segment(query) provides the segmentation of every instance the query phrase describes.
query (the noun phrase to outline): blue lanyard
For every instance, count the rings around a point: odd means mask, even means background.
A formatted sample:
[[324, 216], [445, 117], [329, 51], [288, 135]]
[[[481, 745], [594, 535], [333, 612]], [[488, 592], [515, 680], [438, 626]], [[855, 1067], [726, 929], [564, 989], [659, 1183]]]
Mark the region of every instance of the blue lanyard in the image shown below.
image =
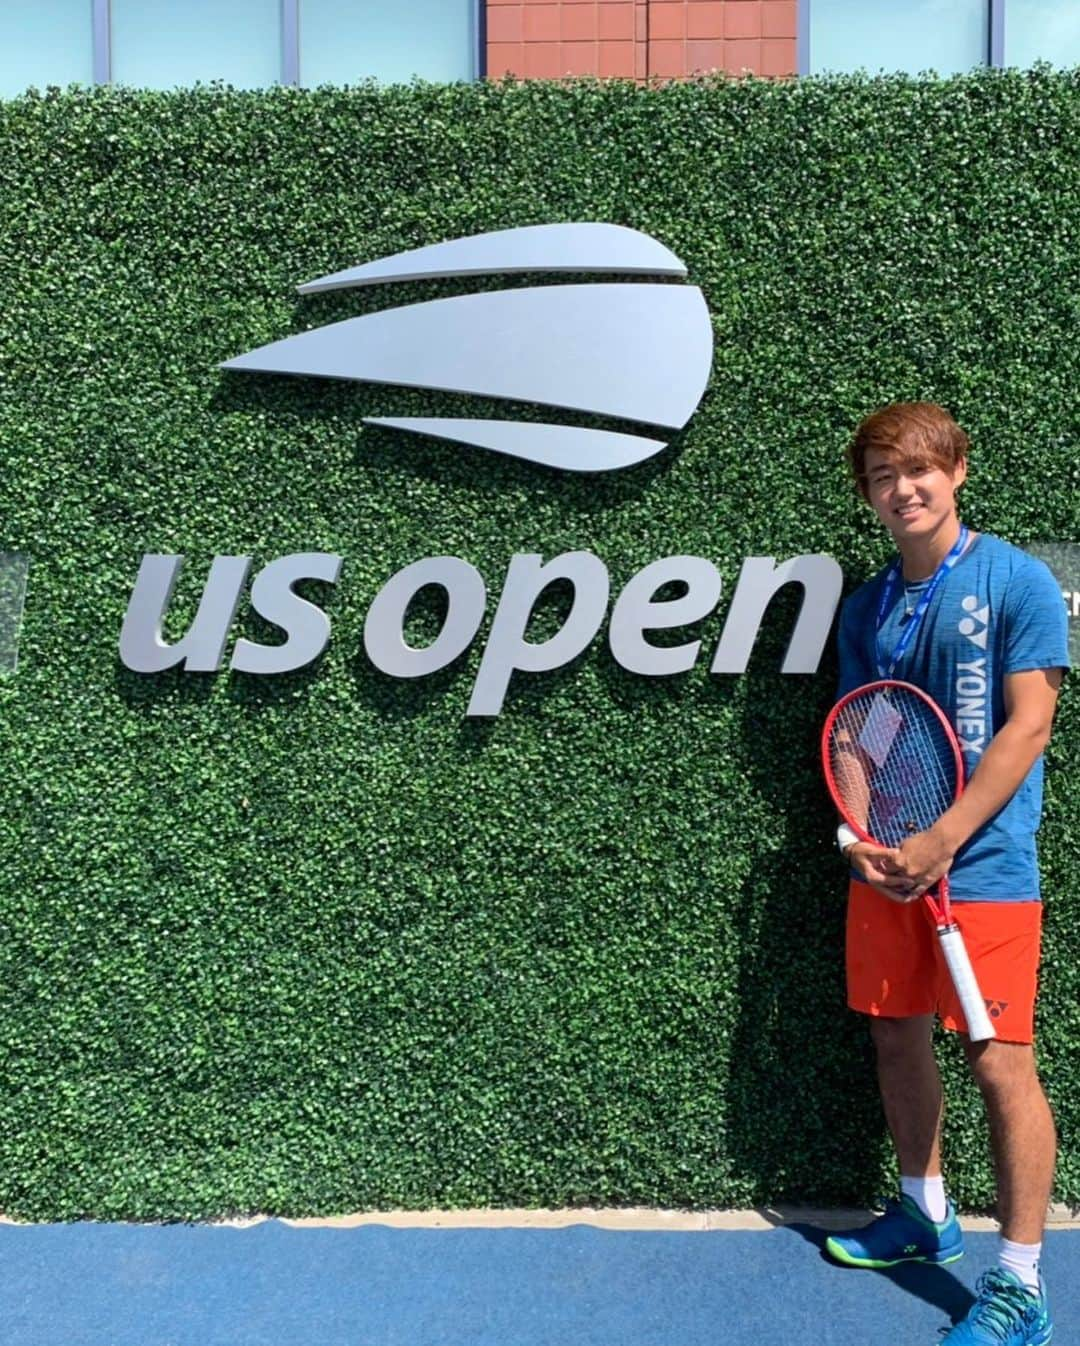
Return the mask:
[[[937, 590], [958, 561], [966, 548], [970, 535], [967, 527], [963, 526], [956, 542], [934, 573], [911, 617], [906, 621], [887, 668], [882, 660], [879, 648], [875, 639], [875, 654], [879, 679], [891, 679], [898, 664], [903, 657]], [[889, 570], [883, 588], [877, 616], [876, 633], [880, 633], [900, 578], [902, 562], [898, 559]]]

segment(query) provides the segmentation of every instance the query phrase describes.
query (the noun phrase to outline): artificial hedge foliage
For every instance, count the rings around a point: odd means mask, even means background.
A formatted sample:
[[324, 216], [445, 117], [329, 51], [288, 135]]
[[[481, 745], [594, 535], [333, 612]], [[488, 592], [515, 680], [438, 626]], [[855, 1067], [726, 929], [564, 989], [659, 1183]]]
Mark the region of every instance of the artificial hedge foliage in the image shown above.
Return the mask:
[[[975, 444], [964, 517], [1013, 541], [1077, 541], [1080, 78], [1039, 69], [960, 78], [470, 85], [240, 93], [211, 87], [171, 93], [49, 91], [0, 104], [0, 550], [32, 556], [17, 672], [0, 679], [0, 1209], [21, 1218], [191, 1218], [257, 1211], [296, 1215], [391, 1207], [865, 1200], [892, 1180], [865, 1029], [842, 1005], [843, 886], [815, 746], [836, 670], [787, 678], [777, 671], [797, 604], [778, 598], [745, 677], [710, 677], [708, 664], [743, 557], [829, 552], [854, 586], [889, 552], [846, 480], [841, 449], [859, 416], [886, 399], [931, 398], [950, 406]], [[661, 457], [611, 477], [573, 477], [458, 447], [363, 427], [363, 415], [457, 414], [461, 400], [398, 389], [223, 375], [220, 361], [316, 323], [472, 287], [422, 284], [298, 299], [298, 282], [405, 248], [514, 225], [576, 220], [620, 222], [653, 234], [683, 259], [713, 314], [717, 352], [707, 396], [687, 429]], [[463, 555], [486, 576], [490, 614], [511, 554], [585, 548], [605, 559], [616, 591], [642, 565], [673, 552], [711, 557], [726, 586], [693, 672], [660, 682], [624, 674], [599, 640], [567, 670], [515, 680], [499, 719], [463, 718], [484, 634], [451, 669], [411, 684], [391, 681], [365, 661], [361, 629], [370, 599], [397, 568], [429, 554]], [[285, 678], [129, 674], [116, 657], [120, 622], [144, 551], [187, 556], [166, 635], [184, 632], [214, 554], [280, 555], [315, 549], [345, 556], [340, 582], [307, 591], [330, 612], [334, 638], [316, 666]], [[1042, 855], [1047, 911], [1040, 1027], [1042, 1065], [1062, 1138], [1056, 1197], [1080, 1202], [1077, 700], [1066, 690], [1050, 755]], [[945, 1042], [948, 1175], [962, 1205], [984, 1207], [993, 1195], [984, 1121], [954, 1042]], [[440, 613], [420, 604], [411, 631], [432, 634]], [[273, 639], [243, 606], [235, 632]], [[560, 618], [559, 593], [537, 614], [537, 631]], [[471, 399], [465, 415], [506, 415], [507, 408]]]

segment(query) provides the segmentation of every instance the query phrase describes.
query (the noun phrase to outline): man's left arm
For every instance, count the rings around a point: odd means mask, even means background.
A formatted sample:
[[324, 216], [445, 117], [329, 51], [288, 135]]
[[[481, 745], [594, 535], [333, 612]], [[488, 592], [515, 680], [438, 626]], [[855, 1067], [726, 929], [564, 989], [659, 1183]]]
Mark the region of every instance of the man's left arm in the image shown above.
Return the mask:
[[1012, 797], [1048, 743], [1064, 670], [1057, 667], [1031, 670], [1005, 675], [1003, 686], [1006, 722], [988, 745], [961, 798], [952, 805], [934, 826], [902, 843], [896, 871], [907, 875], [914, 893], [922, 893], [948, 871], [959, 848]]

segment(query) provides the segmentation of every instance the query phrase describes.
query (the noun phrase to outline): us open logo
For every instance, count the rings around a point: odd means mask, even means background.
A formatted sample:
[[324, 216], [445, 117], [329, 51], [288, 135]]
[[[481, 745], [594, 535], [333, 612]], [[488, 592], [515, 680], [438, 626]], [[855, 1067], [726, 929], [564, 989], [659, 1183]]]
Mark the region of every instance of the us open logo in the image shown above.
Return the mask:
[[[392, 282], [490, 275], [619, 275], [623, 281], [530, 285], [407, 305], [330, 324], [271, 343], [225, 362], [225, 370], [321, 377], [469, 395], [617, 420], [610, 429], [508, 419], [453, 417], [366, 417], [366, 423], [445, 439], [572, 471], [606, 472], [640, 463], [667, 446], [654, 430], [679, 431], [693, 416], [709, 380], [713, 347], [711, 320], [700, 288], [684, 284], [687, 269], [669, 249], [641, 232], [600, 222], [529, 227], [458, 239], [371, 262], [301, 285], [301, 294]], [[576, 549], [546, 560], [538, 553], [514, 553], [508, 562], [465, 714], [498, 716], [515, 672], [539, 673], [563, 667], [585, 651], [607, 618], [612, 579], [601, 557]], [[438, 554], [407, 564], [385, 582], [371, 601], [364, 625], [364, 649], [374, 668], [403, 680], [428, 676], [459, 659], [477, 638], [488, 612], [488, 583], [473, 565], [459, 557]], [[253, 559], [249, 556], [215, 555], [194, 619], [181, 639], [168, 643], [162, 630], [184, 556], [146, 553], [119, 633], [119, 658], [132, 671], [154, 674], [177, 665], [194, 674], [220, 670]], [[699, 659], [702, 637], [654, 645], [644, 633], [690, 626], [708, 617], [721, 598], [722, 576], [710, 558], [677, 554], [647, 564], [627, 581], [611, 607], [607, 638], [614, 660], [627, 671], [651, 678], [689, 672]], [[806, 555], [777, 564], [773, 557], [745, 557], [710, 665], [712, 674], [743, 674], [771, 597], [788, 583], [802, 586], [803, 599], [782, 664], [783, 673], [812, 673], [817, 667], [843, 586], [840, 566], [830, 556]], [[236, 639], [228, 666], [237, 672], [262, 675], [294, 672], [319, 658], [331, 636], [329, 616], [294, 590], [303, 579], [336, 584], [344, 558], [336, 553], [298, 552], [269, 561], [251, 582], [251, 607], [287, 637], [274, 645]], [[433, 585], [446, 591], [445, 618], [433, 642], [416, 648], [406, 641], [406, 616], [417, 593]], [[556, 582], [574, 593], [558, 631], [542, 640], [530, 639], [530, 623], [541, 596]], [[670, 584], [683, 590], [677, 598], [656, 596]]]
[[[458, 239], [387, 257], [299, 285], [301, 295], [403, 281], [519, 274], [613, 274], [642, 280], [534, 286], [467, 295], [402, 306], [334, 323], [274, 342], [223, 363], [226, 370], [311, 376], [395, 385], [529, 403], [678, 431], [689, 422], [707, 386], [713, 354], [712, 327], [702, 291], [696, 286], [654, 282], [686, 279], [687, 268], [668, 248], [641, 232], [603, 222], [524, 227]], [[596, 472], [627, 468], [658, 453], [669, 442], [651, 434], [509, 420], [442, 417], [367, 417], [364, 422], [468, 444], [561, 469]]]

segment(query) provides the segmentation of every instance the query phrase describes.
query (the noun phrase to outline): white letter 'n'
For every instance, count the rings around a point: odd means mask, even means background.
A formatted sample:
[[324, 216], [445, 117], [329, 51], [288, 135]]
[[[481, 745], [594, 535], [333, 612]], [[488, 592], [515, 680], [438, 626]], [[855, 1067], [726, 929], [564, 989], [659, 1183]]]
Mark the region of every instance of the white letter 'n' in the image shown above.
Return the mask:
[[782, 665], [782, 673], [814, 673], [818, 667], [842, 591], [843, 575], [839, 564], [830, 556], [815, 554], [796, 557], [777, 567], [773, 557], [750, 557], [744, 561], [732, 602], [711, 668], [711, 673], [744, 674], [766, 610], [778, 590], [788, 583], [797, 582], [803, 586], [804, 594], [798, 617]]

